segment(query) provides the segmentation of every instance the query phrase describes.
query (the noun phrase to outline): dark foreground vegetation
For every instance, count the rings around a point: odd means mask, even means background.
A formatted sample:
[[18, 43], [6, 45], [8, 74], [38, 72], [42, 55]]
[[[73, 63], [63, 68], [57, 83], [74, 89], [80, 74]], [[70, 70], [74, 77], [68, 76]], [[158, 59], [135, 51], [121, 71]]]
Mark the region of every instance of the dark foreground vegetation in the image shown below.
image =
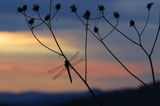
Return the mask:
[[[106, 92], [101, 94], [98, 96], [100, 99], [103, 105], [104, 106], [160, 106], [160, 83], [158, 83], [156, 88], [153, 88], [140, 87], [136, 89], [131, 89], [119, 90], [110, 92]], [[82, 99], [77, 99], [70, 101], [67, 103], [60, 105], [61, 106], [97, 106], [97, 104], [91, 99], [93, 98], [80, 98]], [[152, 85], [150, 86], [152, 87]]]
[[[0, 94], [0, 98], [1, 100], [0, 106], [97, 106], [97, 104], [92, 97], [89, 92], [81, 93], [73, 93], [51, 94], [41, 93], [29, 92], [31, 93], [15, 94], [4, 93], [3, 92], [3, 97], [1, 92]], [[97, 96], [100, 100], [101, 101], [103, 106], [160, 106], [160, 82], [158, 82], [156, 87], [153, 87], [152, 83], [150, 86], [152, 88], [140, 87], [136, 89], [124, 89], [107, 92], [103, 92], [96, 90], [93, 91], [97, 94]], [[2, 101], [3, 99], [6, 101]]]

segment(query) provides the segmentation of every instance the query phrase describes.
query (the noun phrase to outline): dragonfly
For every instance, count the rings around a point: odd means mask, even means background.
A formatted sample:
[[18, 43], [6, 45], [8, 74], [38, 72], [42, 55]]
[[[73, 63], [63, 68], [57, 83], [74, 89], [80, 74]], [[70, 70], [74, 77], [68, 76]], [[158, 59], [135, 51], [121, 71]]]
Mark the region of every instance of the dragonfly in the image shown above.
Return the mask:
[[53, 78], [54, 81], [56, 79], [65, 72], [64, 71], [65, 69], [68, 73], [69, 79], [72, 84], [72, 78], [70, 70], [71, 70], [71, 65], [75, 65], [73, 66], [77, 65], [83, 61], [83, 59], [82, 58], [78, 60], [74, 61], [77, 56], [79, 53], [79, 51], [75, 53], [69, 60], [65, 60], [63, 65], [61, 65], [51, 69], [49, 69], [47, 73], [50, 74], [55, 74], [55, 76]]

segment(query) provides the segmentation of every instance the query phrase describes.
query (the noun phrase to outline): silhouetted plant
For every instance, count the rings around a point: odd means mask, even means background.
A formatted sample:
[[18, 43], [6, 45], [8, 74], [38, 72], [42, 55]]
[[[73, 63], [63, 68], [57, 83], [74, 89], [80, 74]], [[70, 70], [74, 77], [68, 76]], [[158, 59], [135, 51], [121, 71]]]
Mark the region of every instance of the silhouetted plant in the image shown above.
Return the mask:
[[[85, 85], [88, 89], [99, 106], [103, 106], [92, 90], [86, 80], [87, 80], [87, 74], [85, 76], [85, 80], [81, 75], [74, 67], [70, 62], [63, 51], [63, 50], [59, 44], [58, 40], [57, 40], [56, 36], [52, 27], [52, 21], [61, 8], [61, 4], [60, 3], [56, 4], [55, 9], [54, 7], [55, 11], [53, 15], [52, 12], [52, 0], [50, 0], [49, 14], [48, 12], [47, 15], [43, 16], [45, 17], [43, 18], [39, 11], [40, 6], [39, 5], [38, 3], [33, 4], [32, 11], [34, 11], [37, 16], [38, 17], [35, 17], [31, 15], [27, 12], [27, 5], [23, 5], [22, 7], [18, 7], [17, 11], [23, 15], [24, 16], [27, 23], [32, 33], [32, 34], [37, 41], [43, 46], [47, 49], [64, 58], [64, 65], [68, 73], [69, 78], [71, 83], [72, 83], [72, 79], [70, 71], [71, 71], [70, 68], [75, 72]], [[55, 42], [57, 47], [58, 47], [59, 51], [54, 50], [49, 47], [39, 40], [39, 39], [36, 35], [34, 31], [34, 29], [44, 24], [48, 28]], [[89, 16], [90, 18], [90, 12], [88, 11], [86, 11], [83, 17], [87, 20], [86, 26], [86, 31], [87, 31]], [[73, 5], [72, 7], [71, 5], [72, 12], [76, 12], [77, 8]], [[86, 42], [85, 46], [86, 50], [84, 51], [87, 51], [87, 32], [86, 33]], [[87, 57], [85, 58], [85, 62], [87, 62]], [[85, 73], [87, 73], [87, 70], [86, 68], [85, 72], [86, 71]], [[86, 66], [87, 68], [87, 63], [86, 64], [85, 68]], [[87, 55], [87, 54], [85, 55], [86, 57]]]
[[[100, 17], [97, 18], [93, 17], [88, 18], [88, 21], [92, 19], [94, 19], [94, 21], [97, 19], [104, 19], [104, 21], [110, 25], [113, 29], [110, 31], [103, 37], [102, 36], [99, 32], [99, 29], [96, 25], [93, 30], [93, 31], [89, 28], [88, 27], [85, 23], [81, 18], [79, 14], [79, 12], [78, 14], [76, 10], [74, 13], [80, 21], [86, 28], [87, 26], [88, 31], [100, 42], [101, 42], [101, 43], [104, 47], [117, 61], [127, 72], [140, 82], [145, 86], [149, 87], [146, 83], [137, 76], [131, 72], [121, 60], [110, 50], [104, 41], [104, 39], [106, 39], [115, 29], [118, 32], [133, 44], [134, 44], [141, 48], [141, 49], [145, 54], [148, 58], [150, 65], [152, 76], [154, 86], [155, 84], [156, 86], [156, 81], [155, 76], [153, 64], [152, 57], [153, 52], [155, 48], [155, 44], [156, 45], [159, 34], [160, 28], [160, 22], [158, 23], [159, 25], [158, 29], [156, 33], [156, 37], [153, 44], [152, 48], [150, 52], [146, 52], [148, 51], [145, 49], [143, 44], [142, 43], [142, 35], [148, 24], [148, 23], [150, 16], [150, 12], [151, 8], [154, 3], [148, 3], [146, 7], [147, 7], [148, 11], [148, 14], [146, 22], [144, 26], [143, 27], [142, 31], [139, 31], [137, 28], [134, 20], [130, 20], [130, 27], [133, 27], [138, 35], [139, 37], [139, 42], [137, 42], [133, 40], [120, 30], [117, 28], [120, 16], [118, 12], [114, 12], [113, 14], [115, 19], [117, 20], [116, 25], [113, 25], [106, 17], [104, 13], [105, 9], [106, 8], [102, 5], [98, 5], [98, 9], [101, 14]], [[160, 15], [159, 17], [159, 22], [160, 20]], [[76, 5], [73, 5], [70, 7], [74, 6]], [[86, 15], [85, 16], [86, 18]]]
[[[38, 17], [30, 16], [27, 12], [27, 5], [23, 5], [22, 7], [17, 7], [17, 11], [23, 15], [24, 15], [26, 21], [35, 39], [43, 46], [49, 50], [60, 56], [64, 58], [64, 64], [68, 72], [68, 73], [70, 80], [71, 84], [72, 83], [72, 79], [70, 71], [70, 68], [74, 71], [83, 82], [91, 93], [95, 100], [98, 104], [100, 106], [102, 106], [101, 102], [98, 99], [88, 84], [87, 80], [87, 76], [88, 68], [87, 70], [88, 58], [87, 60], [88, 53], [87, 55], [88, 47], [88, 35], [90, 32], [92, 36], [97, 39], [97, 41], [101, 43], [104, 47], [113, 57], [129, 74], [142, 84], [147, 87], [151, 87], [147, 84], [132, 72], [113, 52], [108, 46], [105, 41], [105, 39], [115, 31], [116, 31], [121, 35], [127, 39], [131, 43], [137, 46], [144, 52], [147, 57], [149, 61], [152, 75], [153, 83], [155, 85], [156, 85], [156, 81], [155, 76], [153, 64], [152, 55], [155, 49], [155, 45], [156, 45], [160, 30], [160, 15], [159, 18], [159, 23], [158, 29], [156, 33], [156, 37], [153, 44], [150, 52], [148, 52], [142, 43], [142, 35], [145, 30], [147, 26], [149, 21], [151, 8], [154, 3], [148, 3], [146, 7], [147, 7], [148, 13], [147, 19], [141, 31], [137, 28], [137, 24], [135, 20], [130, 20], [129, 25], [129, 26], [135, 30], [138, 36], [138, 42], [132, 39], [126, 34], [124, 33], [119, 29], [117, 27], [119, 23], [120, 16], [119, 12], [115, 11], [113, 12], [113, 16], [116, 21], [116, 25], [113, 25], [111, 21], [108, 20], [104, 13], [106, 8], [102, 5], [98, 5], [97, 9], [100, 13], [100, 17], [93, 17], [90, 10], [86, 10], [83, 15], [81, 17], [77, 11], [77, 8], [75, 4], [71, 5], [70, 8], [72, 13], [76, 15], [76, 16], [84, 26], [85, 28], [85, 45], [84, 49], [85, 55], [85, 77], [84, 79], [80, 73], [75, 69], [66, 56], [57, 39], [53, 29], [52, 26], [52, 22], [59, 11], [62, 8], [60, 3], [57, 3], [54, 8], [55, 12], [53, 14], [52, 9], [52, 0], [50, 0], [49, 12], [44, 16], [41, 15], [39, 11], [40, 11], [40, 7], [38, 3], [33, 4], [32, 10], [34, 11], [37, 16]], [[45, 45], [43, 42], [41, 42], [34, 32], [34, 29], [44, 24], [48, 28], [59, 50], [59, 51], [54, 50]], [[99, 19], [103, 20], [113, 28], [107, 33], [103, 37], [100, 33], [101, 29], [96, 25], [95, 24], [93, 31], [91, 28], [90, 22], [93, 21], [99, 20]]]

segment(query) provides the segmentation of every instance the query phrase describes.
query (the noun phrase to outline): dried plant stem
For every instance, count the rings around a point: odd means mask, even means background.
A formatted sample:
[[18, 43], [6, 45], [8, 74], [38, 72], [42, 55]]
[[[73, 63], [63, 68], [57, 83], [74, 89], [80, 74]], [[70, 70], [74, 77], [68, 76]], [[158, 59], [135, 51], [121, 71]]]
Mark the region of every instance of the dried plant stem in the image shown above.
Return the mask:
[[87, 76], [88, 70], [87, 72], [88, 68], [88, 66], [87, 68], [88, 64], [87, 62], [88, 62], [87, 54], [88, 56], [87, 51], [88, 53], [87, 49], [88, 51], [88, 27], [89, 23], [88, 25], [88, 19], [86, 23], [86, 27], [85, 32], [86, 30], [85, 39], [85, 80], [87, 83]]
[[[107, 46], [103, 41], [104, 40], [100, 38], [95, 35], [90, 29], [89, 27], [88, 30], [97, 40], [101, 42], [101, 43], [105, 48], [114, 58], [115, 60], [116, 58], [116, 60], [128, 73], [141, 83], [145, 86], [148, 87], [148, 85], [143, 81], [131, 72], [120, 60]], [[84, 26], [86, 27], [86, 25], [78, 14], [79, 13], [75, 13], [77, 17]], [[116, 29], [115, 26], [114, 28]], [[132, 40], [131, 39], [131, 41], [132, 41]], [[134, 41], [133, 40], [133, 42], [134, 42]]]
[[[51, 27], [51, 23], [46, 23], [41, 17], [39, 13], [38, 17], [39, 15], [39, 20], [40, 20], [44, 23], [45, 23], [48, 28], [49, 29], [51, 33], [53, 38], [54, 38], [54, 42], [55, 41], [57, 46], [60, 51], [60, 53], [56, 51], [55, 51], [44, 44], [38, 39], [33, 30], [33, 28], [28, 22], [27, 17], [28, 17], [24, 12], [23, 16], [24, 14], [27, 23], [32, 33], [32, 34], [37, 41], [43, 46], [49, 50], [61, 56], [67, 61], [69, 61], [61, 48], [61, 47], [58, 42], [58, 40], [57, 40], [55, 35], [54, 34], [53, 29]], [[98, 99], [89, 85], [86, 80], [87, 78], [87, 73], [85, 79], [80, 75], [78, 71], [74, 68], [72, 64], [69, 62], [70, 67], [72, 68], [74, 72], [75, 72], [85, 85], [88, 89], [90, 93], [91, 93], [93, 98], [97, 103], [99, 106], [103, 106], [102, 105], [99, 99]]]

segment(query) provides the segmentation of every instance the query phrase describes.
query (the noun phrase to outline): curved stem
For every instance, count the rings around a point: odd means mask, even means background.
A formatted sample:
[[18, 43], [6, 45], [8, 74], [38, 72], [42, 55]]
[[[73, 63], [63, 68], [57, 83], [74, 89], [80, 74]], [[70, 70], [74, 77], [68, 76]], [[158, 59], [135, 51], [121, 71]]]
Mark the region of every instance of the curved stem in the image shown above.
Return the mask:
[[133, 27], [137, 33], [139, 38], [139, 44], [142, 45], [141, 35], [138, 30], [136, 26], [133, 26]]
[[33, 29], [29, 24], [25, 14], [24, 13], [25, 19], [30, 29], [32, 34], [37, 41], [44, 47], [53, 52], [61, 56], [62, 56], [62, 54], [50, 48], [41, 42], [34, 33], [33, 30]]
[[115, 27], [104, 15], [104, 13], [102, 13], [102, 15], [105, 21], [117, 31], [127, 39], [133, 43], [137, 45], [139, 45], [139, 44], [130, 38], [125, 34]]
[[155, 47], [155, 46], [157, 42], [160, 31], [160, 12], [159, 15], [159, 24], [158, 29], [156, 35], [156, 37], [153, 44], [150, 54], [151, 57], [154, 51]]
[[141, 32], [140, 31], [140, 35], [141, 37], [148, 24], [150, 16], [150, 10], [149, 10], [146, 22]]
[[[127, 72], [140, 82], [145, 86], [148, 87], [148, 85], [135, 75], [121, 62], [118, 58], [106, 45], [103, 41], [103, 40], [98, 38], [90, 29], [89, 27], [88, 29], [95, 38], [102, 43], [102, 45], [106, 48], [107, 52], [108, 50], [109, 52], [118, 62]], [[82, 18], [78, 17], [79, 16], [76, 12], [77, 16], [80, 20], [82, 24], [86, 27], [84, 23], [81, 19]], [[114, 27], [114, 26], [113, 25], [113, 27]], [[115, 29], [116, 29], [116, 28], [115, 27]], [[138, 45], [139, 45], [139, 44], [138, 43]]]
[[148, 87], [148, 85], [143, 81], [135, 75], [122, 63], [118, 58], [106, 45], [102, 40], [101, 42], [106, 49], [108, 52], [109, 50], [109, 52], [116, 60], [127, 72], [137, 80], [143, 84], [144, 86]]
[[[85, 24], [81, 18], [78, 14], [77, 11], [75, 14], [82, 24], [85, 26]], [[88, 30], [91, 34], [92, 32], [92, 34], [95, 38], [101, 40], [91, 31], [88, 27]]]
[[110, 34], [111, 36], [111, 34], [115, 29], [118, 25], [119, 20], [118, 18], [116, 24], [111, 31], [104, 36], [102, 40], [106, 39]]

